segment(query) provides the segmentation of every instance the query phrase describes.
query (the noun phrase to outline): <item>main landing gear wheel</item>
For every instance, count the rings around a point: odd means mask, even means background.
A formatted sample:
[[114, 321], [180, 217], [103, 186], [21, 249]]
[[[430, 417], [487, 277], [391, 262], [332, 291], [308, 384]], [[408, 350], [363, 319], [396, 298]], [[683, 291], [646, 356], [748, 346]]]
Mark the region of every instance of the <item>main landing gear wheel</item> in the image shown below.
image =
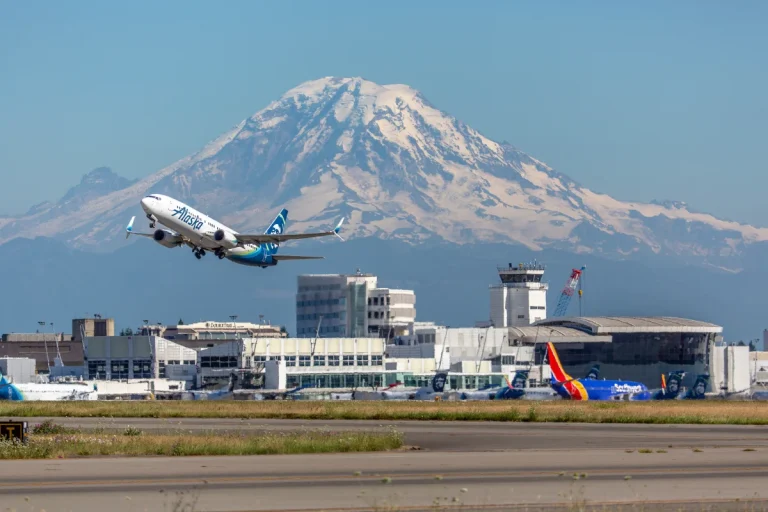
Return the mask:
[[224, 258], [226, 254], [224, 250], [220, 248], [217, 248], [214, 252], [214, 253], [219, 259], [223, 259]]
[[205, 254], [205, 250], [204, 249], [200, 249], [194, 248], [193, 251], [193, 253], [197, 259], [201, 259]]

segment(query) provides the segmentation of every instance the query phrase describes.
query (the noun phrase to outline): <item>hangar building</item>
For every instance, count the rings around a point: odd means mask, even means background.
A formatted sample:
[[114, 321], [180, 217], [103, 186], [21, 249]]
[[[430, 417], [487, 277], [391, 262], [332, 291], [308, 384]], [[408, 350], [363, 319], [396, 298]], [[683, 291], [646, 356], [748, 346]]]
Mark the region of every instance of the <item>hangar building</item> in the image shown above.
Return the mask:
[[[673, 370], [682, 370], [686, 372], [684, 386], [692, 385], [698, 374], [710, 373], [714, 343], [722, 341], [722, 327], [711, 323], [675, 317], [564, 317], [539, 321], [532, 326], [540, 329], [539, 342], [535, 348], [535, 364], [541, 364], [546, 354], [546, 341], [552, 340], [557, 343], [558, 354], [566, 370], [574, 377], [583, 377], [595, 363], [599, 363], [601, 370], [600, 376], [609, 379], [619, 379], [640, 381], [652, 388], [659, 387], [661, 375]], [[602, 337], [607, 342], [599, 343], [570, 342], [566, 337], [556, 337], [555, 332], [562, 328], [578, 331], [594, 337]]]

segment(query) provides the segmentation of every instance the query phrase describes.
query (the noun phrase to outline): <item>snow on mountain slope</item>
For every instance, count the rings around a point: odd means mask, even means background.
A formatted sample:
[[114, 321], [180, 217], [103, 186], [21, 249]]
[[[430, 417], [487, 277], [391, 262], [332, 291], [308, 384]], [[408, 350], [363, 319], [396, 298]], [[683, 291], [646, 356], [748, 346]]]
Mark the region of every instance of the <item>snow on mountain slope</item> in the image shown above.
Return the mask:
[[414, 243], [431, 239], [463, 244], [486, 241], [520, 244], [532, 249], [554, 248], [619, 257], [648, 254], [670, 255], [737, 271], [740, 257], [749, 245], [768, 240], [768, 230], [721, 220], [707, 214], [691, 212], [681, 203], [648, 204], [623, 202], [589, 190], [510, 145], [497, 143], [430, 104], [419, 92], [405, 85], [380, 85], [358, 78], [325, 78], [300, 84], [196, 153], [133, 184], [86, 200], [63, 213], [61, 204], [49, 205], [18, 218], [0, 220], [0, 243], [16, 236], [58, 236], [79, 247], [112, 248], [130, 214], [140, 213], [137, 202], [147, 192], [166, 193], [185, 200], [241, 230], [260, 232], [278, 208], [287, 206], [292, 230], [325, 228], [341, 213], [352, 217], [348, 229], [355, 236], [372, 236]]

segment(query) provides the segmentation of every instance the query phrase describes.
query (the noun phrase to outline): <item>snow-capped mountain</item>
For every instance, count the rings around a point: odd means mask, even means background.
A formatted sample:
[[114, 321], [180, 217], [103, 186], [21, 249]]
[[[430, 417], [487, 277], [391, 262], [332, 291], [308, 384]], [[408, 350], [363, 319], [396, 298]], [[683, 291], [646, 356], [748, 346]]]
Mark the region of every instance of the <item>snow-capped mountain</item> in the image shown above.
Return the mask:
[[460, 244], [498, 242], [523, 245], [533, 250], [552, 248], [617, 257], [645, 254], [671, 255], [735, 271], [747, 246], [768, 241], [768, 229], [739, 224], [689, 210], [685, 203], [669, 201], [646, 204], [620, 201], [582, 186], [511, 145], [496, 142], [430, 104], [419, 92], [405, 85], [381, 85], [359, 78], [325, 78], [301, 84], [195, 153], [135, 183], [108, 180], [110, 185], [98, 194], [79, 194], [76, 187], [59, 203], [39, 205], [22, 217], [0, 218], [0, 244], [14, 237], [50, 236], [64, 239], [76, 247], [99, 249], [122, 237], [122, 229], [131, 214], [139, 214], [138, 201], [148, 192], [165, 193], [184, 200], [240, 230], [260, 232], [281, 206], [289, 208], [289, 230], [326, 228], [341, 213], [350, 217], [347, 232], [349, 236], [397, 239], [411, 243], [432, 239]]

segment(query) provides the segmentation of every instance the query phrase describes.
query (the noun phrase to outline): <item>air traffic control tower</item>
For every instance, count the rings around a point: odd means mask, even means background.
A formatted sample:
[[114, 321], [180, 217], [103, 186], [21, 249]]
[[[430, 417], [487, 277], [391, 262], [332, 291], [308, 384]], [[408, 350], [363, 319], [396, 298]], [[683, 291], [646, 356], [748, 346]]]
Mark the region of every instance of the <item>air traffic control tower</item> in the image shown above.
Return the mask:
[[490, 319], [494, 328], [528, 326], [536, 321], [546, 319], [546, 296], [548, 284], [541, 281], [545, 270], [543, 265], [535, 263], [513, 265], [509, 264], [505, 267], [497, 267], [502, 284], [490, 285]]

